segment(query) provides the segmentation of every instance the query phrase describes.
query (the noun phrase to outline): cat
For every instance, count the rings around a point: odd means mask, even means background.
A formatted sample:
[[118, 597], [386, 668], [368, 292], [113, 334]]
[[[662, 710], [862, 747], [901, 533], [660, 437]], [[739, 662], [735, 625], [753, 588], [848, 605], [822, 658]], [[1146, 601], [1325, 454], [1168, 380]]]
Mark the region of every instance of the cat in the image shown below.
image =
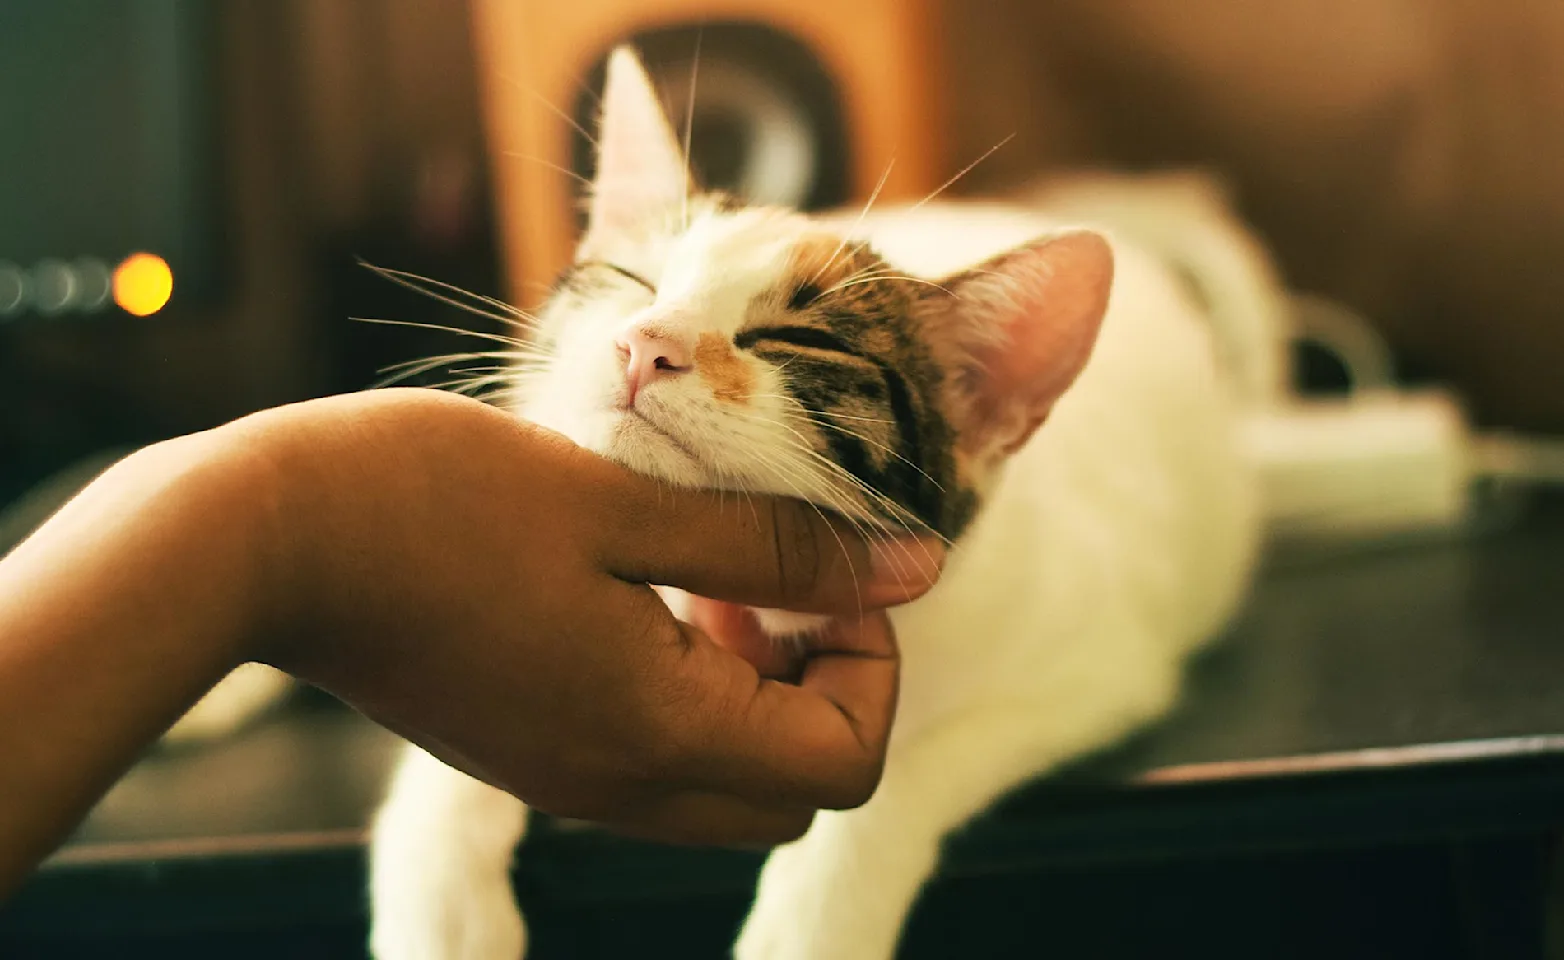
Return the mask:
[[[620, 48], [609, 60], [587, 226], [575, 259], [541, 313], [533, 347], [547, 359], [517, 365], [514, 411], [668, 484], [803, 496], [877, 531], [931, 532], [953, 543], [942, 581], [925, 597], [892, 613], [904, 660], [900, 708], [880, 789], [860, 809], [822, 812], [804, 836], [770, 854], [734, 952], [741, 960], [884, 960], [894, 955], [908, 909], [937, 866], [942, 839], [1018, 785], [1115, 741], [1165, 713], [1175, 701], [1186, 656], [1218, 633], [1244, 597], [1260, 538], [1255, 476], [1234, 442], [1235, 425], [1279, 362], [1267, 330], [1226, 337], [1175, 272], [1135, 247], [1022, 207], [960, 202], [816, 216], [744, 205], [695, 191], [671, 128], [634, 53]], [[526, 938], [508, 875], [528, 814], [520, 802], [408, 748], [373, 827], [371, 849], [372, 953], [380, 960], [490, 960], [523, 956]], [[762, 626], [778, 637], [814, 627], [815, 619], [761, 610]], [[676, 614], [688, 598], [664, 591]]]

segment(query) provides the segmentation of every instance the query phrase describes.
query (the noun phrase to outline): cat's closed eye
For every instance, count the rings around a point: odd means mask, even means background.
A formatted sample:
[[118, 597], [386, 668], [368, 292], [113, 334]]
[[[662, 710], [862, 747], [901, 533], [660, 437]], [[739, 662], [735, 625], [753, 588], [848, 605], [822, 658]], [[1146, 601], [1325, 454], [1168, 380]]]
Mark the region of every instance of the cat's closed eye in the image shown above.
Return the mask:
[[596, 260], [587, 260], [579, 263], [577, 268], [588, 267], [597, 267], [609, 270], [643, 287], [648, 291], [655, 295], [657, 291], [654, 285], [648, 280], [636, 273], [611, 262]]
[[777, 326], [750, 329], [740, 332], [734, 339], [735, 345], [742, 349], [750, 349], [762, 342], [795, 346], [842, 354], [852, 357], [861, 357], [862, 353], [838, 337], [826, 331], [811, 327], [797, 326]]

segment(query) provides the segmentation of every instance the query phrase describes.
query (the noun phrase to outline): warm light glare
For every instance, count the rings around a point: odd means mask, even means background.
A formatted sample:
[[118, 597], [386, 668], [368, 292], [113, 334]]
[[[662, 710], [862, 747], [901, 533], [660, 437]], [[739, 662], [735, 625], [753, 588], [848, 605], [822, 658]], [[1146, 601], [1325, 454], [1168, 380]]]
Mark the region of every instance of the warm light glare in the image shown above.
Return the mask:
[[172, 272], [166, 261], [155, 255], [147, 253], [136, 253], [124, 260], [115, 270], [113, 276], [113, 298], [122, 309], [135, 316], [148, 316], [163, 308], [169, 301], [173, 288]]

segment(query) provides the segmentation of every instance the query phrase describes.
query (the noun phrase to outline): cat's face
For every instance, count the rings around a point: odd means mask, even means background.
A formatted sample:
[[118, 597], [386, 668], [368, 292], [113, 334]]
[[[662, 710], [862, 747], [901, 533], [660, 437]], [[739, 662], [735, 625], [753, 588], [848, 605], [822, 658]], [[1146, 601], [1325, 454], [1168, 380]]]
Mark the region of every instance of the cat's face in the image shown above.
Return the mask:
[[857, 239], [792, 211], [738, 207], [690, 190], [683, 158], [645, 76], [631, 54], [622, 50], [610, 60], [589, 224], [574, 263], [543, 312], [538, 342], [548, 360], [521, 373], [524, 414], [633, 469], [682, 485], [794, 495], [878, 526], [955, 537], [970, 519], [993, 471], [1031, 434], [1085, 362], [1105, 308], [1113, 261], [1105, 243], [1093, 233], [1072, 233], [1027, 244], [952, 278], [919, 278], [900, 273]]

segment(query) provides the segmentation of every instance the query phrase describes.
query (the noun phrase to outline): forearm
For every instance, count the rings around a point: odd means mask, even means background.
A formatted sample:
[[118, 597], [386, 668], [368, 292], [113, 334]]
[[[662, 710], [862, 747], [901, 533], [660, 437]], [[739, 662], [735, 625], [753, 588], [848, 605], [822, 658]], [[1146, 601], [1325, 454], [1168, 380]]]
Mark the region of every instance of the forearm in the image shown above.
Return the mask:
[[35, 863], [58, 844], [90, 806], [159, 734], [226, 672], [241, 661], [259, 618], [261, 583], [256, 548], [266, 521], [265, 504], [245, 457], [228, 455], [219, 439], [202, 435], [148, 448], [109, 470], [0, 564], [0, 896], [4, 896]]

